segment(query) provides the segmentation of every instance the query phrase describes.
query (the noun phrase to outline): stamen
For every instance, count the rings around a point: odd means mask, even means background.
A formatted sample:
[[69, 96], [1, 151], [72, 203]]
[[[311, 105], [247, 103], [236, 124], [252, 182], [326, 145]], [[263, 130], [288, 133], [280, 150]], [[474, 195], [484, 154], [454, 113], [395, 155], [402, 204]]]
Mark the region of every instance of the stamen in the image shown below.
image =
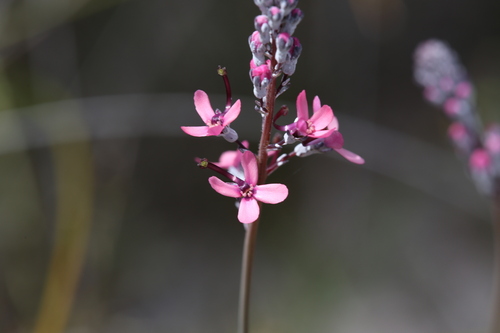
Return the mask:
[[244, 184], [244, 185], [240, 187], [240, 189], [242, 197], [247, 198], [251, 198], [253, 195], [253, 191], [254, 187], [251, 185], [247, 183]]
[[220, 110], [216, 109], [218, 110], [215, 110], [215, 114], [212, 118], [210, 124], [206, 124], [210, 127], [218, 126], [222, 126], [223, 122], [223, 116]]
[[307, 120], [307, 134], [311, 134], [315, 132], [315, 127], [310, 120]]

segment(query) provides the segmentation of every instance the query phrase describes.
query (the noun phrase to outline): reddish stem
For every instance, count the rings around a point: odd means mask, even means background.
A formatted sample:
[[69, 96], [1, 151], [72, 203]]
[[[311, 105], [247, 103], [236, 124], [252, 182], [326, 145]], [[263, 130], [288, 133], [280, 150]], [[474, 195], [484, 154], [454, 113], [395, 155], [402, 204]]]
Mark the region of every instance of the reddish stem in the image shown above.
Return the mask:
[[[256, 221], [248, 225], [246, 230], [243, 253], [241, 281], [240, 284], [240, 298], [238, 318], [238, 333], [247, 333], [249, 325], [249, 314], [250, 292], [252, 272], [257, 232], [260, 219], [257, 219]], [[276, 96], [276, 82], [277, 78], [273, 76], [269, 85], [266, 98], [266, 102], [264, 106], [265, 112], [263, 116], [261, 138], [260, 137], [258, 156], [257, 156], [259, 175], [258, 184], [264, 184], [268, 175], [267, 173], [268, 155], [267, 149], [271, 140], [271, 134]], [[271, 60], [271, 68], [275, 68], [276, 62], [273, 56]]]

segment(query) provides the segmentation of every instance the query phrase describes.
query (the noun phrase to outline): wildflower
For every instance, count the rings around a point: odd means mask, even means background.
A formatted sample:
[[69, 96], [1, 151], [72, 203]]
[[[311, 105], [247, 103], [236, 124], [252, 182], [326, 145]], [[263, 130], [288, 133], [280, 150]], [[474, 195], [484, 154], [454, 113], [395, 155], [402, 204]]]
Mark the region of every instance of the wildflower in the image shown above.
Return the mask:
[[216, 136], [223, 136], [227, 141], [232, 142], [236, 141], [238, 138], [237, 133], [229, 127], [229, 124], [237, 118], [240, 112], [241, 106], [240, 100], [238, 100], [229, 108], [223, 112], [217, 109], [214, 112], [207, 94], [201, 90], [197, 90], [194, 95], [194, 102], [196, 110], [207, 126], [181, 126], [181, 128], [185, 133], [195, 137]]
[[[356, 164], [364, 164], [365, 162], [363, 158], [356, 154], [348, 150], [343, 148], [344, 142], [342, 134], [338, 131], [339, 127], [339, 123], [337, 118], [334, 116], [327, 128], [330, 134], [327, 136], [314, 139], [314, 140], [297, 145], [294, 150], [295, 154], [299, 157], [304, 157], [316, 153], [324, 153], [333, 150], [335, 151], [349, 161]], [[320, 111], [323, 107], [318, 96], [313, 99], [313, 111], [315, 114]]]
[[[304, 143], [297, 145], [294, 149], [296, 156], [301, 157], [305, 157], [317, 153], [323, 153], [328, 152], [334, 150], [346, 159], [351, 162], [357, 164], [364, 164], [365, 160], [360, 156], [348, 150], [343, 148], [344, 140], [342, 134], [338, 130], [334, 130], [328, 137], [315, 139], [305, 144]], [[331, 125], [327, 127], [332, 129]], [[332, 122], [336, 122], [336, 118]]]
[[[306, 93], [305, 90], [298, 95], [296, 104], [297, 110], [297, 117], [294, 123], [284, 126], [274, 125], [277, 129], [288, 132], [296, 139], [314, 138], [327, 137], [336, 130], [334, 129], [325, 129], [335, 118], [331, 107], [327, 105], [320, 106], [319, 108], [313, 107], [314, 113], [310, 119], [307, 103]], [[288, 137], [287, 137], [288, 143], [294, 142]]]
[[223, 195], [241, 199], [238, 211], [238, 220], [242, 223], [251, 223], [258, 219], [260, 212], [258, 201], [271, 204], [276, 204], [285, 200], [288, 195], [288, 188], [282, 184], [271, 184], [257, 185], [258, 177], [258, 168], [256, 158], [253, 153], [249, 151], [244, 151], [241, 162], [245, 176], [245, 180], [239, 184], [235, 183], [227, 183], [214, 176], [209, 178], [209, 183], [215, 191]]

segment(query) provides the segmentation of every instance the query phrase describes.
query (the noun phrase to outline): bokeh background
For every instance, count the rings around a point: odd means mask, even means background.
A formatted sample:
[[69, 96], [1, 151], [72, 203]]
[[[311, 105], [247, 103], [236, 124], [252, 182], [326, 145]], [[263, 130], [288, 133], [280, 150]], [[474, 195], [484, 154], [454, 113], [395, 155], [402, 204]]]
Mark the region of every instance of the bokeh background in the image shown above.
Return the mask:
[[[206, 0], [0, 0], [0, 333], [33, 333], [235, 332], [243, 227], [237, 221], [233, 201], [214, 192], [206, 181], [212, 172], [195, 168], [194, 156], [216, 160], [221, 152], [235, 148], [221, 139], [187, 137], [178, 126], [201, 124], [192, 104], [193, 91], [201, 88], [210, 94], [213, 106], [224, 106], [224, 85], [216, 73], [217, 65], [227, 66], [234, 96], [243, 100], [243, 114], [232, 126], [256, 148], [261, 117], [253, 110], [252, 87], [247, 73], [250, 54], [247, 43], [258, 10], [252, 1]], [[306, 16], [295, 33], [304, 47], [291, 88], [278, 101], [295, 110], [294, 99], [305, 88], [310, 99], [316, 94], [336, 111], [347, 148], [366, 158], [365, 166], [352, 165], [334, 153], [294, 160], [272, 175], [270, 181], [288, 184], [290, 196], [283, 204], [265, 206], [259, 232], [252, 293], [251, 332], [447, 333], [486, 332], [490, 314], [492, 270], [492, 246], [488, 199], [479, 196], [445, 136], [448, 121], [440, 111], [425, 103], [412, 77], [412, 52], [418, 43], [431, 37], [446, 40], [459, 54], [477, 88], [478, 110], [485, 123], [500, 120], [500, 2], [492, 0], [312, 0], [299, 3]]]

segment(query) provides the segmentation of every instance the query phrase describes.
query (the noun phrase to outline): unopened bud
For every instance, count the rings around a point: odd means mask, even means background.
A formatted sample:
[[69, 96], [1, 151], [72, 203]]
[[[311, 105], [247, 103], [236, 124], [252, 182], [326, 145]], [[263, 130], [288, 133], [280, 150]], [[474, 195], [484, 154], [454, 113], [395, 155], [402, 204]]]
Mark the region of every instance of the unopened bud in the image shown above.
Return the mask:
[[237, 132], [233, 129], [227, 126], [225, 126], [221, 134], [218, 136], [221, 136], [227, 141], [231, 143], [236, 141], [237, 139], [238, 141], [238, 136]]

